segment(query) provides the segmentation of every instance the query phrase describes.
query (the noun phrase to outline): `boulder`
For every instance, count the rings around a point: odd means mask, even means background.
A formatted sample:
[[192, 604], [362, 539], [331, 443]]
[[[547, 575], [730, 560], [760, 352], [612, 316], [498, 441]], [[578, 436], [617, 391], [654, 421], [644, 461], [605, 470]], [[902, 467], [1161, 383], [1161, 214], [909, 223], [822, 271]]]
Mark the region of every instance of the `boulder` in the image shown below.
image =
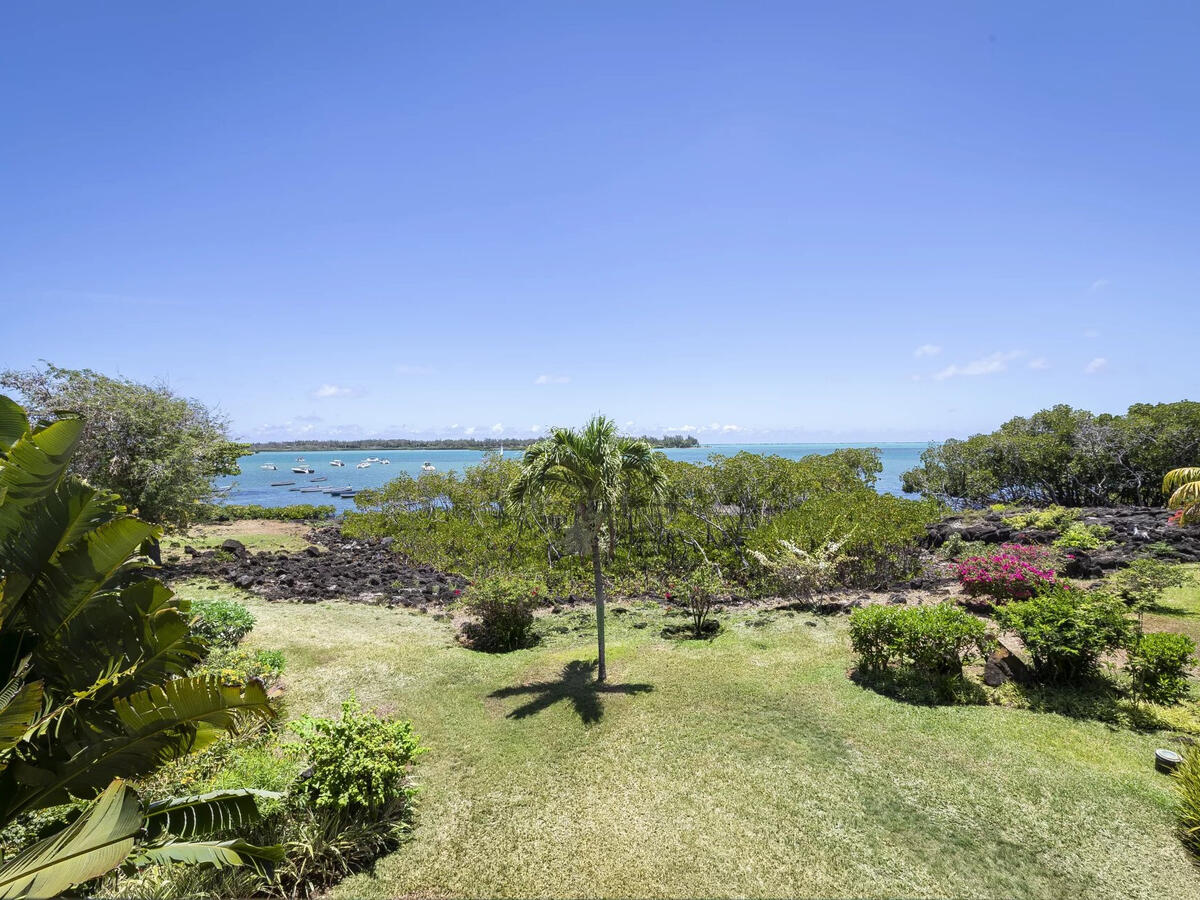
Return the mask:
[[236, 556], [244, 556], [247, 552], [244, 543], [232, 538], [221, 542], [220, 549]]
[[983, 679], [985, 684], [995, 687], [1009, 681], [1025, 684], [1032, 682], [1033, 676], [1031, 668], [1011, 649], [1001, 642], [993, 652], [986, 658]]

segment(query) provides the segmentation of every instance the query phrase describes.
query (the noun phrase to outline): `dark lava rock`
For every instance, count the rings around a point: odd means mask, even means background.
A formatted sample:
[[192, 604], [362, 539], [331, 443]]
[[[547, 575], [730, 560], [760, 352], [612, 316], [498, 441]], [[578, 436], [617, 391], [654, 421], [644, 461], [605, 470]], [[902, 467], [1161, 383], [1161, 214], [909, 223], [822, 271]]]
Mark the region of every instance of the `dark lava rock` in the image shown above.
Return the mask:
[[189, 545], [185, 545], [183, 553], [184, 552], [186, 555], [194, 557], [198, 555], [198, 551], [193, 546]]
[[303, 551], [307, 556], [312, 557], [317, 557], [321, 555], [321, 551], [317, 546], [313, 545], [309, 545]]
[[1031, 668], [1012, 650], [1002, 643], [986, 658], [983, 679], [986, 685], [995, 687], [1009, 681], [1014, 681], [1021, 684], [1032, 683], [1033, 675]]
[[227, 539], [220, 544], [220, 549], [236, 556], [245, 556], [247, 552], [244, 544], [236, 539]]

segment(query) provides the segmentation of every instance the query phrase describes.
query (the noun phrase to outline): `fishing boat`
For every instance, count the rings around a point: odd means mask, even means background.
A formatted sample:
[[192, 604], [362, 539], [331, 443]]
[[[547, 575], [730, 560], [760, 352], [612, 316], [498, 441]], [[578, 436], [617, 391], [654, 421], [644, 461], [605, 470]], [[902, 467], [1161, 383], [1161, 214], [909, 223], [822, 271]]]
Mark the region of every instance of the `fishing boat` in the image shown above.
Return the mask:
[[279, 482], [274, 482], [270, 483], [270, 486], [275, 487], [282, 486], [286, 486], [295, 484], [295, 481], [281, 481]]
[[371, 463], [367, 461], [364, 461], [357, 464], [356, 469], [364, 469], [370, 467]]
[[357, 491], [355, 490], [343, 491], [339, 496], [343, 499], [353, 499], [356, 495]]
[[314, 474], [316, 470], [306, 465], [297, 465], [292, 468], [292, 472], [298, 474]]
[[423, 473], [432, 473], [436, 471], [436, 469], [431, 462], [427, 461], [422, 464], [421, 469]]
[[261, 469], [265, 470], [269, 470], [273, 471], [277, 469], [276, 465], [269, 463], [260, 466]]
[[339, 459], [334, 459], [336, 460], [331, 461], [330, 465], [336, 467], [344, 467], [345, 463]]

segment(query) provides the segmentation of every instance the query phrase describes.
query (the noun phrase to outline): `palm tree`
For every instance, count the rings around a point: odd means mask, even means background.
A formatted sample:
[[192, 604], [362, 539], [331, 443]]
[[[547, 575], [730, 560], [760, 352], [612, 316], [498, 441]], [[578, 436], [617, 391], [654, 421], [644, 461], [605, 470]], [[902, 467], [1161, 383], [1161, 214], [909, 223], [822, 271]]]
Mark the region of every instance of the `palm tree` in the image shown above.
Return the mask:
[[581, 431], [567, 428], [555, 428], [549, 437], [530, 446], [525, 452], [520, 473], [509, 488], [509, 498], [516, 503], [546, 491], [559, 491], [575, 505], [577, 523], [589, 539], [592, 557], [598, 637], [598, 681], [606, 680], [604, 620], [604, 594], [602, 537], [624, 490], [637, 486], [646, 488], [646, 496], [653, 497], [661, 494], [666, 479], [658, 459], [647, 441], [618, 436], [615, 422], [603, 416], [594, 416]]
[[1168, 508], [1181, 510], [1180, 524], [1200, 523], [1200, 467], [1185, 467], [1170, 471], [1164, 478], [1163, 491], [1169, 494]]

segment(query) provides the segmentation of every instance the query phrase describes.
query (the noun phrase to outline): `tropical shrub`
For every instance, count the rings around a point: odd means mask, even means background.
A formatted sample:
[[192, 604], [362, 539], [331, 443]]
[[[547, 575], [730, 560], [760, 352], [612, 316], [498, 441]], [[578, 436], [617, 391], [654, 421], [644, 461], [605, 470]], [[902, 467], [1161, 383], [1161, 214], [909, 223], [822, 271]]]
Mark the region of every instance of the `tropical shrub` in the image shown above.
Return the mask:
[[1184, 586], [1189, 580], [1189, 573], [1183, 566], [1152, 558], [1140, 558], [1134, 560], [1125, 568], [1117, 570], [1106, 579], [1107, 587], [1141, 613], [1157, 604], [1168, 588]]
[[0, 895], [50, 896], [97, 877], [123, 863], [134, 866], [171, 861], [268, 867], [280, 857], [278, 847], [256, 847], [240, 840], [200, 840], [213, 831], [213, 823], [250, 823], [259, 815], [254, 791], [227, 791], [200, 796], [169, 797], [147, 805], [123, 779], [150, 774], [170, 760], [202, 748], [249, 716], [272, 716], [262, 685], [223, 685], [213, 677], [185, 675], [202, 657], [204, 646], [190, 630], [189, 605], [152, 577], [140, 549], [158, 538], [158, 530], [128, 513], [117, 497], [66, 475], [84, 428], [79, 418], [64, 418], [34, 430], [18, 405], [0, 396], [0, 649], [0, 715], [0, 829], [22, 818], [77, 799], [85, 804], [72, 823], [0, 863]]
[[1186, 635], [1171, 633], [1150, 633], [1141, 635], [1132, 646], [1126, 668], [1132, 679], [1132, 693], [1137, 699], [1159, 703], [1174, 703], [1184, 698], [1191, 691], [1187, 676], [1195, 658], [1196, 643]]
[[256, 620], [245, 606], [233, 600], [222, 598], [209, 600], [195, 600], [190, 607], [194, 617], [191, 627], [192, 633], [210, 647], [235, 647], [252, 629]]
[[1048, 682], [1071, 682], [1093, 674], [1103, 653], [1128, 645], [1132, 632], [1132, 625], [1123, 602], [1106, 594], [1080, 591], [1065, 583], [1043, 585], [1037, 594], [1030, 599], [998, 607], [995, 616], [999, 625], [1018, 634], [1032, 657], [1036, 674], [1040, 680]]
[[710, 629], [710, 616], [714, 608], [721, 600], [729, 596], [729, 587], [714, 566], [701, 566], [677, 583], [669, 588], [665, 599], [679, 604], [688, 611], [691, 621], [691, 634], [697, 638], [704, 637]]
[[285, 670], [285, 660], [282, 650], [247, 650], [243, 648], [224, 646], [211, 651], [202, 665], [196, 670], [196, 674], [213, 675], [228, 684], [239, 684], [257, 680], [269, 687], [278, 682]]
[[1055, 504], [1043, 509], [1019, 513], [1006, 517], [1005, 523], [1016, 530], [1021, 531], [1032, 529], [1046, 531], [1062, 531], [1067, 528], [1079, 518], [1079, 510], [1066, 508]]
[[272, 507], [259, 505], [211, 504], [204, 507], [198, 518], [204, 521], [248, 520], [308, 521], [332, 518], [337, 510], [333, 505], [295, 504], [286, 506]]
[[1108, 539], [1112, 532], [1111, 528], [1101, 525], [1091, 525], [1078, 522], [1074, 522], [1067, 526], [1060, 535], [1053, 543], [1054, 547], [1061, 549], [1069, 549], [1090, 550], [1109, 547], [1113, 546], [1113, 542]]
[[530, 646], [533, 641], [534, 612], [546, 597], [546, 588], [539, 579], [523, 575], [495, 575], [481, 578], [469, 586], [461, 602], [461, 607], [476, 617], [476, 621], [464, 625], [464, 633], [474, 648], [490, 652], [505, 652]]
[[1010, 601], [1030, 598], [1039, 589], [1056, 581], [1056, 573], [1049, 565], [1049, 561], [1040, 555], [1041, 550], [1020, 545], [1006, 544], [997, 552], [982, 556], [966, 557], [956, 564], [956, 573], [960, 584], [967, 595], [972, 597], [987, 596], [999, 601]]
[[779, 547], [772, 556], [755, 549], [750, 550], [751, 555], [767, 573], [769, 580], [782, 595], [807, 598], [818, 592], [830, 589], [836, 584], [840, 567], [848, 558], [844, 548], [846, 537], [837, 540], [830, 539], [809, 550], [784, 539], [777, 540]]
[[965, 660], [988, 651], [990, 641], [983, 622], [955, 605], [944, 603], [930, 606], [869, 606], [855, 610], [850, 619], [851, 646], [859, 656], [859, 665], [865, 672], [878, 673], [895, 664], [910, 668], [923, 675], [941, 677], [960, 674]]

